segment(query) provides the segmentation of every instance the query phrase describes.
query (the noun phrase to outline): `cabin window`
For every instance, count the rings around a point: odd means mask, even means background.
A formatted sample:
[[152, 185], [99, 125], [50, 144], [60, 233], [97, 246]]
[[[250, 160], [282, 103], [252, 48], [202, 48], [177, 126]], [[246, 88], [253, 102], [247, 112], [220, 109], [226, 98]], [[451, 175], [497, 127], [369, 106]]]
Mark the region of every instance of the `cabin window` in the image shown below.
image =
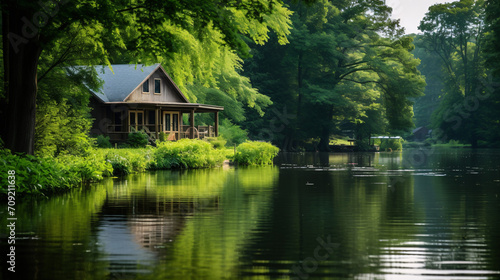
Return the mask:
[[143, 84], [143, 93], [149, 93], [149, 80], [146, 80]]
[[154, 93], [157, 94], [161, 94], [161, 81], [160, 79], [156, 79], [154, 80], [155, 84]]

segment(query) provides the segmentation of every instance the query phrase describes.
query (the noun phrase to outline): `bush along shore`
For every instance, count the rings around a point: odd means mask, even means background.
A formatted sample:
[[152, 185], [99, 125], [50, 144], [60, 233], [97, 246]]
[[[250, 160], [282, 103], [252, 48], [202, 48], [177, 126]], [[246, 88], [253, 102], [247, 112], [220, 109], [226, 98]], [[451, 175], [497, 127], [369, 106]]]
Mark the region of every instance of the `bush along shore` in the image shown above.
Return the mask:
[[[159, 142], [156, 147], [115, 149], [109, 148], [94, 148], [87, 151], [84, 156], [66, 155], [60, 155], [54, 158], [44, 157], [44, 158], [27, 155], [12, 154], [9, 150], [0, 149], [0, 174], [7, 174], [9, 170], [14, 170], [16, 175], [16, 189], [17, 195], [38, 195], [45, 196], [73, 188], [85, 183], [100, 181], [105, 177], [124, 175], [152, 170], [177, 169], [208, 168], [221, 166], [225, 160], [230, 160], [242, 165], [265, 165], [272, 164], [274, 158], [279, 152], [278, 148], [267, 142], [247, 141], [236, 147], [236, 152], [231, 148], [226, 148], [217, 141], [210, 142], [201, 140], [184, 139], [174, 142]], [[7, 187], [3, 183], [1, 193], [7, 194]]]

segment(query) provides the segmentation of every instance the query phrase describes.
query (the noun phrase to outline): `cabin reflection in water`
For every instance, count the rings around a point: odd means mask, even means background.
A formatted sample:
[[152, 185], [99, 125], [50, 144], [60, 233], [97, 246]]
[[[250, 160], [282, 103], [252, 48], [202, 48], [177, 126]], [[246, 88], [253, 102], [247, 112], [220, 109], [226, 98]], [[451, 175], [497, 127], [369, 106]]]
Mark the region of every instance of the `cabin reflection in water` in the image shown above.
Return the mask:
[[[130, 262], [140, 259], [153, 261], [157, 258], [150, 253], [154, 252], [159, 254], [168, 251], [168, 245], [172, 243], [183, 229], [186, 222], [186, 218], [200, 212], [214, 212], [219, 211], [219, 196], [203, 199], [171, 198], [164, 198], [163, 201], [152, 201], [151, 199], [113, 200], [107, 200], [102, 209], [98, 237], [99, 241], [103, 246], [106, 253], [115, 256], [119, 255], [121, 260]], [[122, 244], [127, 244], [127, 246], [122, 246]]]

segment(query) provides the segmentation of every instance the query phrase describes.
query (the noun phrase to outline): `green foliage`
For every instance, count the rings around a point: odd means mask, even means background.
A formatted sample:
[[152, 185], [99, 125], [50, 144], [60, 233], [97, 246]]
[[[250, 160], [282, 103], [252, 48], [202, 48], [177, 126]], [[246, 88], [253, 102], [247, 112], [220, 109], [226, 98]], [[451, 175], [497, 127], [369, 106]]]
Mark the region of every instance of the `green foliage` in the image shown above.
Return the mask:
[[62, 155], [56, 158], [57, 162], [67, 167], [67, 171], [72, 174], [76, 174], [80, 178], [82, 182], [87, 182], [98, 181], [103, 179], [103, 177], [110, 176], [113, 171], [112, 166], [109, 162], [105, 161], [104, 156], [96, 152], [96, 150], [91, 150], [88, 155], [84, 157], [72, 155]]
[[148, 168], [154, 164], [152, 162], [153, 158], [152, 153], [153, 153], [151, 148], [143, 148], [137, 149], [100, 149], [96, 151], [100, 155], [105, 158], [106, 161], [110, 163], [113, 168], [112, 171], [113, 175], [126, 175], [134, 173], [143, 172]]
[[109, 136], [98, 135], [96, 139], [96, 141], [97, 147], [102, 148], [112, 148], [112, 146], [109, 140], [110, 140]]
[[111, 164], [113, 168], [113, 175], [127, 175], [133, 172], [132, 171], [132, 170], [130, 162], [127, 158], [114, 154], [116, 155], [109, 156], [108, 159]]
[[389, 150], [394, 151], [402, 150], [403, 146], [403, 143], [402, 139], [381, 139], [380, 144], [380, 150], [387, 151]]
[[272, 164], [275, 156], [277, 156], [279, 149], [271, 144], [266, 142], [252, 141], [247, 141], [237, 146], [235, 154], [233, 160], [239, 164], [246, 165], [267, 165]]
[[134, 148], [143, 148], [147, 146], [149, 139], [148, 135], [145, 133], [141, 131], [137, 131], [139, 132], [132, 132], [128, 134], [127, 144], [131, 147]]
[[[473, 146], [477, 146], [478, 141], [494, 142], [500, 134], [499, 130], [492, 130], [491, 127], [496, 127], [500, 118], [497, 112], [500, 107], [498, 95], [492, 95], [493, 79], [486, 66], [488, 54], [484, 52], [486, 43], [490, 39], [485, 19], [485, 1], [479, 0], [461, 1], [432, 5], [419, 27], [423, 34], [420, 45], [440, 60], [442, 67], [441, 80], [444, 86], [439, 98], [439, 104], [432, 116], [432, 127], [440, 131], [445, 139], [440, 139], [441, 143], [451, 139], [469, 143]], [[497, 4], [490, 4], [489, 8], [494, 8]]]
[[[95, 49], [93, 45], [96, 38], [87, 38], [89, 29], [75, 26], [71, 26], [66, 35], [72, 40], [65, 44], [58, 40], [52, 42], [43, 53], [38, 64], [39, 68], [37, 101], [37, 113], [35, 127], [35, 154], [41, 156], [47, 156], [51, 157], [66, 153], [77, 155], [82, 155], [93, 145], [93, 141], [88, 136], [92, 123], [90, 117], [89, 96], [90, 98], [89, 88], [94, 90], [100, 87], [102, 82], [98, 80], [95, 70], [89, 67], [77, 73], [70, 72], [65, 68], [56, 66], [65, 66], [67, 62], [78, 63], [84, 59], [87, 63], [93, 61], [100, 62], [94, 58], [102, 56], [101, 50]], [[99, 29], [94, 29], [93, 33], [99, 33]], [[75, 48], [74, 52], [70, 51]]]
[[416, 127], [420, 127], [424, 126], [429, 127], [431, 126], [431, 117], [434, 111], [439, 107], [440, 97], [444, 89], [443, 70], [443, 63], [438, 54], [434, 52], [430, 52], [426, 50], [423, 44], [423, 40], [422, 35], [417, 35], [415, 38], [415, 49], [412, 53], [416, 58], [420, 59], [421, 63], [418, 68], [422, 75], [426, 77], [426, 86], [424, 92], [424, 96], [416, 98], [414, 106], [415, 118], [415, 123]]
[[[0, 150], [0, 172], [7, 174], [8, 169], [16, 171], [16, 192], [22, 195], [26, 194], [35, 195], [46, 195], [69, 189], [79, 185], [83, 182], [96, 181], [102, 179], [102, 177], [111, 174], [111, 165], [103, 160], [105, 159], [92, 154], [86, 157], [82, 157], [71, 155], [62, 155], [56, 159], [50, 158], [40, 158], [28, 155], [13, 155], [7, 150]], [[6, 193], [6, 185], [2, 184], [2, 193]]]
[[226, 140], [221, 137], [209, 137], [202, 139], [206, 141], [207, 141], [211, 144], [214, 149], [223, 149], [225, 146], [227, 142], [227, 140]]
[[222, 164], [225, 158], [223, 151], [214, 149], [211, 144], [205, 141], [194, 139], [183, 139], [173, 142], [163, 142], [159, 143], [153, 154], [154, 162], [154, 168], [158, 169], [181, 168], [205, 168], [219, 166]]
[[248, 139], [247, 132], [247, 131], [243, 129], [239, 126], [232, 123], [228, 120], [223, 118], [221, 126], [220, 125], [219, 130], [221, 137], [227, 141], [227, 145], [232, 146], [236, 144], [237, 145], [238, 145], [242, 143], [246, 140]]
[[[194, 3], [183, 11], [187, 13], [182, 17], [186, 22], [179, 24], [177, 16], [173, 17], [159, 13], [152, 13], [145, 22], [151, 22], [150, 16], [159, 17], [157, 21], [162, 22], [161, 26], [148, 27], [148, 32], [133, 32], [129, 38], [124, 38], [127, 45], [134, 45], [150, 36], [150, 28], [154, 29], [156, 34], [137, 50], [137, 55], [131, 55], [129, 50], [124, 56], [120, 51], [112, 57], [125, 62], [162, 63], [177, 84], [191, 102], [203, 103], [220, 105], [229, 108], [221, 114], [237, 122], [244, 120], [244, 109], [249, 108], [255, 109], [259, 114], [263, 114], [263, 109], [271, 103], [268, 97], [259, 93], [251, 84], [249, 79], [241, 74], [243, 61], [241, 57], [246, 57], [249, 53], [248, 42], [242, 40], [238, 33], [244, 34], [257, 44], [262, 44], [266, 41], [271, 30], [277, 34], [283, 44], [287, 42], [286, 37], [290, 32], [290, 11], [280, 3], [266, 0], [260, 2], [257, 6], [255, 1], [243, 1], [229, 7], [222, 5], [215, 5], [210, 2], [205, 2], [201, 11], [198, 3]], [[219, 18], [204, 21], [208, 16], [206, 9], [212, 9], [216, 12], [224, 15], [225, 20], [221, 23]], [[262, 13], [258, 20], [248, 12], [255, 7], [255, 12]], [[143, 22], [133, 22], [126, 25], [130, 28], [137, 25], [140, 29]], [[191, 8], [203, 14], [197, 16], [190, 12]], [[158, 38], [162, 38], [166, 43], [158, 42]], [[266, 2], [273, 5], [265, 8]], [[139, 20], [135, 15], [131, 20]], [[191, 29], [187, 26], [197, 26]]]
[[225, 92], [224, 92], [219, 89], [212, 88], [208, 88], [200, 86], [191, 85], [188, 89], [196, 95], [197, 99], [200, 103], [211, 104], [216, 104], [224, 107], [224, 111], [220, 112], [221, 118], [227, 118], [232, 120], [238, 122], [245, 120], [245, 115], [244, 117], [245, 110], [242, 103], [237, 101], [234, 97], [230, 96]]
[[500, 76], [500, 3], [497, 1], [486, 1], [486, 20], [488, 24], [488, 31], [486, 39], [486, 47], [487, 61], [488, 65], [492, 70], [497, 77]]
[[[381, 120], [377, 130], [408, 129], [413, 126], [412, 98], [422, 95], [425, 82], [416, 67], [419, 62], [409, 53], [413, 48], [412, 39], [408, 37], [401, 37], [402, 31], [397, 22], [389, 19], [391, 10], [383, 1], [331, 1], [321, 0], [310, 6], [294, 3], [289, 6], [295, 12], [292, 17], [293, 29], [289, 37], [290, 45], [285, 47], [281, 46], [275, 41], [255, 49], [253, 59], [246, 66], [254, 85], [263, 93], [271, 97], [273, 104], [267, 114], [268, 122], [263, 123], [257, 118], [246, 123], [252, 134], [257, 135], [269, 127], [275, 142], [287, 143], [300, 142], [310, 138], [320, 138], [319, 149], [327, 150], [330, 137], [334, 132], [342, 130], [341, 126], [363, 124], [371, 120], [367, 115], [372, 111], [376, 111]], [[367, 126], [374, 127], [375, 121]], [[371, 134], [367, 127], [367, 134]]]
[[[460, 143], [460, 141], [456, 140], [451, 140], [446, 143], [447, 142], [438, 141], [438, 142], [433, 144], [433, 146], [438, 147], [456, 148], [460, 148], [471, 147], [471, 145], [469, 144]], [[486, 145], [486, 142], [485, 143]]]
[[160, 142], [164, 142], [167, 141], [168, 138], [166, 133], [162, 131], [160, 131], [158, 139]]
[[[74, 174], [68, 174], [63, 165], [57, 164], [54, 160], [47, 158], [41, 159], [28, 155], [27, 156], [15, 155], [6, 150], [2, 150], [0, 160], [0, 172], [6, 175], [8, 170], [14, 170], [16, 178], [16, 194], [23, 194], [44, 195], [49, 193], [68, 189], [72, 186], [80, 183], [79, 178]], [[7, 193], [7, 185], [2, 183], [1, 187], [2, 193]]]
[[[16, 170], [16, 191], [21, 194], [46, 195], [78, 186], [82, 183], [102, 180], [105, 176], [118, 175], [124, 175], [158, 169], [187, 168], [204, 168], [220, 166], [224, 160], [232, 155], [232, 149], [224, 149], [225, 139], [212, 138], [208, 141], [185, 139], [174, 142], [167, 141], [159, 143], [157, 148], [114, 149], [89, 149], [86, 156], [80, 156], [68, 154], [62, 154], [55, 158], [15, 155], [4, 149], [0, 150], [0, 172], [7, 174], [7, 170]], [[235, 158], [242, 164], [258, 165], [271, 164], [279, 149], [267, 143], [259, 142], [247, 142], [238, 146], [238, 152]], [[7, 189], [5, 184], [2, 184], [0, 193], [6, 193]]]
[[87, 133], [91, 126], [91, 122], [84, 112], [86, 109], [78, 109], [73, 106], [68, 104], [64, 98], [60, 103], [53, 100], [41, 103], [38, 107], [38, 112], [36, 121], [35, 144], [35, 155], [43, 157], [53, 157], [63, 153], [67, 153], [77, 155], [84, 155], [86, 151], [93, 145], [92, 140], [88, 137]]

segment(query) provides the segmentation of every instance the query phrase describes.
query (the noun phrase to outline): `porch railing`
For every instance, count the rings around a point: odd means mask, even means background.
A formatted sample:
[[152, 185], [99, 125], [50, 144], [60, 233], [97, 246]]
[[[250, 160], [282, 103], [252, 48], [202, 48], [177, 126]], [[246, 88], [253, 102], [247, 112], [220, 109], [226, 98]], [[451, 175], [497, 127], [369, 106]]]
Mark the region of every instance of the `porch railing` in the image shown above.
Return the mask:
[[[180, 139], [187, 138], [202, 139], [208, 137], [215, 137], [215, 127], [210, 125], [206, 126], [195, 126], [192, 128], [188, 125], [181, 125], [178, 134]], [[110, 136], [110, 140], [119, 141], [123, 141], [127, 140], [128, 132], [129, 134], [130, 129], [127, 125], [107, 125], [106, 130], [107, 135]], [[150, 138], [151, 141], [156, 139], [156, 125], [138, 125], [136, 130], [134, 126], [133, 130], [142, 131], [146, 132]], [[128, 127], [129, 129], [125, 130], [123, 129]]]
[[194, 126], [193, 129], [188, 125], [181, 125], [180, 130], [180, 138], [189, 138], [202, 139], [208, 137], [215, 137], [215, 131], [214, 126]]

